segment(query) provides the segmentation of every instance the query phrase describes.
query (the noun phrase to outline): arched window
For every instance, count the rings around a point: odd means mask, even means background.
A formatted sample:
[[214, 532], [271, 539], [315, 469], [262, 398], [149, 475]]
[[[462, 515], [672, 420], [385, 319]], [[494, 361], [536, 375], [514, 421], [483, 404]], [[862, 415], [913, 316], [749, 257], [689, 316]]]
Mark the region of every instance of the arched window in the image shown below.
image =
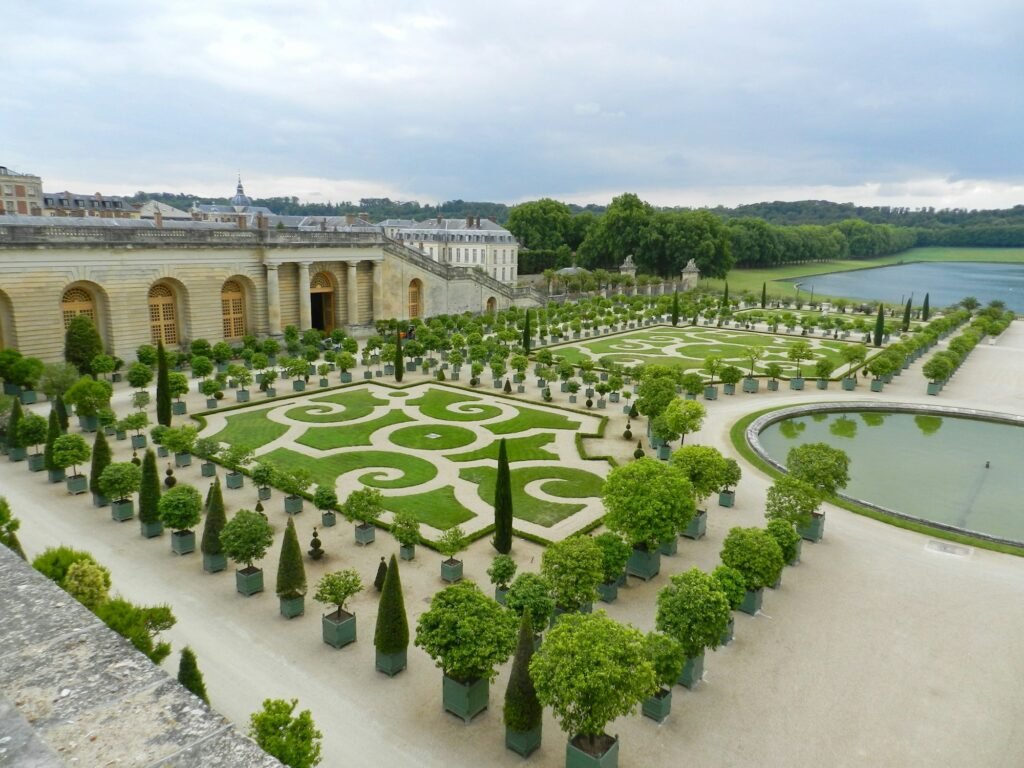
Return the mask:
[[495, 313], [497, 308], [497, 303], [496, 298], [492, 296], [493, 297], [489, 297], [486, 303], [486, 313], [491, 314]]
[[179, 341], [174, 291], [168, 285], [161, 283], [153, 286], [149, 291], [148, 299], [151, 333], [151, 341], [154, 345], [161, 341], [166, 346], [177, 345]]
[[245, 335], [246, 326], [244, 293], [241, 285], [232, 279], [223, 283], [221, 295], [223, 335], [226, 340], [233, 339], [239, 339]]
[[95, 304], [91, 295], [85, 288], [76, 287], [68, 290], [63, 294], [61, 306], [64, 328], [66, 329], [73, 318], [80, 314], [85, 315], [96, 324]]
[[422, 282], [418, 279], [414, 279], [409, 283], [408, 290], [408, 316], [410, 319], [420, 317], [422, 310]]

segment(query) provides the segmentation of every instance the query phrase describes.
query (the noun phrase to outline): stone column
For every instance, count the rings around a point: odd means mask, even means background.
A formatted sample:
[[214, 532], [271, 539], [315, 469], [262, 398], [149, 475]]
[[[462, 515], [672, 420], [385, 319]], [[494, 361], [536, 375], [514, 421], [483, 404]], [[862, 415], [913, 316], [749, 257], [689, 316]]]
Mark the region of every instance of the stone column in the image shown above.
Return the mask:
[[372, 262], [373, 268], [372, 293], [372, 317], [373, 321], [384, 319], [383, 294], [383, 262], [376, 260]]
[[268, 319], [268, 331], [271, 336], [277, 337], [282, 336], [279, 281], [277, 264], [266, 264], [266, 288]]
[[358, 262], [354, 261], [347, 262], [348, 269], [347, 276], [347, 294], [348, 316], [348, 325], [354, 325], [358, 324], [358, 291], [357, 272]]
[[310, 262], [299, 262], [298, 267], [299, 313], [299, 325], [300, 331], [304, 331], [312, 327], [311, 320], [310, 271], [309, 273]]

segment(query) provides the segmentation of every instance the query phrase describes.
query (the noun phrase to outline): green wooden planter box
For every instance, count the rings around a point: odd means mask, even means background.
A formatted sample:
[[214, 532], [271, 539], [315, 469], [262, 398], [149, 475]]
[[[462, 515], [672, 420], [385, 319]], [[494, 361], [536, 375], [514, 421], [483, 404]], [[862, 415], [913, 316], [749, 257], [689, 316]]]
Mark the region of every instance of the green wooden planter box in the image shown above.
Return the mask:
[[873, 379], [870, 383], [870, 390], [873, 392], [882, 392], [884, 384], [883, 380], [879, 379]]
[[816, 380], [816, 386], [818, 390], [827, 390], [828, 388], [829, 380], [827, 379], [820, 378]]
[[187, 406], [185, 402], [181, 401], [176, 401], [172, 403], [172, 415], [185, 415], [187, 412]]
[[249, 390], [245, 389], [240, 389], [236, 391], [236, 402], [245, 403], [250, 401], [250, 394]]
[[292, 515], [300, 513], [303, 511], [303, 496], [286, 496], [284, 500], [284, 508], [286, 513]]
[[779, 387], [779, 383], [778, 380], [769, 380], [767, 383], [767, 387], [769, 391], [778, 391]]
[[718, 391], [717, 387], [713, 386], [705, 386], [703, 395], [705, 400], [717, 400], [718, 396]]
[[441, 562], [441, 576], [442, 580], [448, 583], [455, 583], [459, 581], [463, 578], [463, 561], [452, 559]]
[[196, 536], [194, 532], [190, 530], [174, 531], [171, 537], [171, 548], [174, 553], [180, 555], [184, 555], [189, 554], [195, 551]]
[[292, 383], [293, 391], [298, 392], [306, 391], [306, 384], [304, 380], [293, 380]]
[[61, 482], [66, 479], [66, 474], [64, 469], [52, 469], [47, 471], [48, 482], [53, 484]]
[[505, 744], [506, 748], [517, 753], [523, 757], [528, 757], [540, 747], [542, 739], [542, 725], [538, 725], [537, 727], [530, 731], [523, 732], [513, 731], [506, 726], [505, 733]]
[[111, 519], [117, 522], [121, 522], [132, 519], [134, 515], [134, 504], [130, 498], [125, 500], [118, 500], [111, 502], [110, 506], [111, 510]]
[[30, 454], [27, 458], [28, 464], [27, 464], [29, 471], [34, 472], [42, 471], [45, 467], [45, 456], [41, 452], [36, 454]]
[[445, 711], [450, 712], [468, 723], [477, 715], [487, 709], [489, 701], [489, 681], [485, 678], [475, 680], [468, 683], [459, 682], [445, 675], [443, 679], [443, 704]]
[[263, 591], [264, 587], [264, 575], [262, 569], [254, 567], [247, 567], [246, 569], [236, 570], [236, 588], [238, 592], [246, 596], [251, 596]]
[[613, 582], [611, 583], [602, 583], [597, 585], [597, 591], [602, 602], [607, 603], [612, 603], [617, 599], [618, 593], [618, 582]]
[[672, 450], [670, 446], [666, 444], [660, 444], [657, 449], [657, 458], [663, 461], [668, 461], [671, 457]]
[[937, 382], [929, 382], [927, 385], [927, 394], [932, 396], [938, 395], [942, 388], [941, 383]]
[[816, 543], [822, 539], [825, 525], [825, 516], [822, 514], [814, 514], [809, 522], [805, 525], [797, 525], [796, 529], [802, 539]]
[[227, 558], [223, 553], [217, 554], [206, 554], [204, 553], [202, 557], [203, 561], [203, 568], [205, 572], [212, 573], [216, 573], [225, 570], [227, 566]]
[[336, 512], [328, 510], [323, 510], [321, 513], [321, 526], [327, 528], [336, 526], [337, 519]]
[[219, 407], [219, 401], [215, 398], [207, 398], [206, 403], [206, 408], [209, 410], [213, 410]]
[[8, 457], [10, 462], [18, 462], [25, 461], [28, 455], [26, 447], [13, 447], [8, 450]]
[[796, 542], [795, 552], [793, 558], [786, 564], [790, 566], [794, 566], [800, 563], [802, 551], [802, 546], [803, 540], [801, 539]]
[[159, 445], [161, 446], [157, 446], [157, 455], [161, 458], [165, 458], [169, 456], [169, 450], [165, 446]]
[[790, 389], [799, 391], [804, 389], [804, 380], [801, 376], [800, 378], [796, 378], [790, 379], [789, 384]]
[[244, 475], [239, 472], [229, 472], [225, 477], [226, 487], [229, 489], [241, 489], [244, 485]]
[[106, 506], [110, 504], [110, 499], [100, 493], [92, 492], [92, 500], [93, 506], [97, 508], [101, 508]]
[[727, 383], [723, 385], [724, 394], [730, 396], [735, 395], [735, 383]]
[[685, 537], [694, 540], [698, 540], [706, 535], [707, 521], [707, 514], [706, 510], [698, 510], [685, 529], [682, 534]]
[[647, 581], [657, 575], [660, 571], [661, 552], [657, 550], [650, 550], [634, 549], [627, 563], [627, 573]]
[[192, 460], [192, 454], [185, 452], [187, 453], [175, 453], [174, 460], [176, 468], [182, 468], [191, 466]]
[[747, 590], [743, 600], [739, 607], [739, 610], [751, 616], [755, 615], [761, 608], [763, 600], [763, 588], [755, 590]]
[[67, 492], [74, 495], [78, 495], [84, 493], [88, 490], [88, 478], [84, 475], [79, 474], [69, 477], [65, 480]]
[[687, 659], [677, 681], [678, 684], [689, 689], [693, 689], [703, 679], [704, 663], [704, 653]]
[[35, 404], [38, 398], [36, 390], [25, 389], [19, 395], [22, 404], [25, 405]]
[[351, 383], [352, 379], [352, 374], [348, 372], [342, 372], [340, 375], [340, 381], [344, 384]]
[[212, 462], [203, 462], [200, 467], [201, 469], [201, 477], [214, 477], [216, 474], [216, 465]]
[[603, 755], [596, 757], [584, 751], [575, 745], [572, 740], [567, 742], [565, 768], [618, 768], [619, 741], [617, 737]]
[[263, 487], [258, 487], [258, 499], [262, 501], [269, 500], [272, 494], [272, 489], [268, 486]]
[[501, 605], [506, 605], [506, 597], [508, 592], [508, 588], [502, 588], [496, 586], [494, 596], [495, 601]]
[[268, 387], [264, 390], [267, 398], [272, 398], [277, 396], [277, 392], [275, 387]]
[[402, 650], [394, 653], [384, 653], [378, 650], [375, 653], [375, 669], [391, 677], [395, 676], [407, 667], [407, 649]]
[[341, 648], [356, 641], [357, 633], [356, 615], [347, 613], [335, 611], [322, 617], [322, 635], [324, 643], [336, 648]]
[[851, 391], [855, 390], [857, 382], [855, 378], [847, 377], [842, 379], [842, 389], [845, 391]]
[[725, 646], [729, 645], [734, 638], [735, 622], [735, 618], [731, 615], [725, 630], [720, 640], [720, 645]]
[[304, 614], [304, 596], [297, 596], [299, 597], [289, 598], [279, 597], [279, 610], [281, 615], [288, 619], [294, 618]]
[[147, 439], [146, 435], [141, 434], [131, 435], [131, 444], [132, 448], [137, 450], [145, 448], [147, 445]]
[[670, 540], [664, 541], [659, 543], [659, 554], [667, 556], [674, 556], [678, 551], [678, 536], [673, 536]]
[[164, 529], [161, 521], [146, 522], [140, 520], [140, 533], [144, 538], [149, 539], [162, 535]]
[[400, 545], [399, 555], [401, 560], [410, 561], [415, 558], [415, 545]]
[[719, 506], [727, 508], [732, 508], [735, 504], [735, 490], [725, 490], [719, 492]]
[[661, 723], [667, 718], [671, 711], [672, 695], [671, 690], [662, 689], [655, 695], [644, 699], [642, 703], [642, 714], [647, 717]]
[[743, 382], [743, 391], [746, 393], [758, 393], [760, 383], [758, 379], [752, 378], [745, 378]]
[[97, 430], [99, 422], [97, 416], [79, 416], [78, 418], [79, 426], [83, 432], [91, 433]]
[[355, 541], [357, 545], [369, 545], [375, 541], [375, 535], [376, 527], [370, 524], [361, 524], [355, 526], [354, 530], [355, 536]]

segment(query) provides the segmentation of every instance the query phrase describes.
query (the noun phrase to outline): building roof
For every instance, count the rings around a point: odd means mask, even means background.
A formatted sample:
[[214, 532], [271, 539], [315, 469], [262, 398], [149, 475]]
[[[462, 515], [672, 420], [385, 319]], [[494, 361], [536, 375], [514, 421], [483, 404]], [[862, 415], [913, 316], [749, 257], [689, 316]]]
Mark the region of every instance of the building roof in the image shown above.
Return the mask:
[[0, 166], [0, 176], [15, 176], [31, 178], [40, 178], [35, 175], [16, 171], [16, 170], [4, 166]]
[[467, 217], [463, 218], [435, 218], [419, 221], [400, 219], [390, 219], [380, 223], [381, 226], [394, 228], [434, 232], [445, 231], [480, 231], [496, 233], [508, 233], [507, 229], [489, 219], [477, 217]]
[[[102, 217], [67, 217], [35, 216], [12, 214], [0, 218], [0, 227], [19, 226], [31, 226], [81, 228], [157, 229], [155, 219], [100, 218]], [[234, 230], [238, 227], [228, 223], [195, 221], [190, 219], [164, 221], [163, 229], [209, 229]]]
[[147, 219], [153, 218], [158, 210], [164, 219], [191, 220], [191, 215], [187, 212], [161, 202], [153, 200], [149, 200], [142, 204], [137, 209], [141, 218]]
[[117, 208], [123, 210], [132, 210], [131, 206], [121, 196], [105, 195], [98, 192], [90, 194], [72, 193], [66, 190], [59, 192], [43, 192], [43, 207], [50, 209], [65, 209], [69, 210], [81, 208], [85, 209], [92, 208], [104, 208], [102, 203], [106, 202], [112, 204], [107, 208]]

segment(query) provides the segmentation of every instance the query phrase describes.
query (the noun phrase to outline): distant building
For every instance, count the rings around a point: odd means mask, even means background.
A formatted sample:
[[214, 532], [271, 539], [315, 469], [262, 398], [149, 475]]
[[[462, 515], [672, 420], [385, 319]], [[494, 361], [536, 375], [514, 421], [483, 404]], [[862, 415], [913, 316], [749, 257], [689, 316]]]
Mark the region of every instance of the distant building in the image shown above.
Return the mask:
[[94, 217], [109, 218], [134, 219], [138, 218], [138, 212], [120, 196], [105, 196], [98, 192], [91, 194], [64, 192], [47, 192], [43, 194], [42, 216]]
[[221, 223], [234, 223], [243, 228], [249, 225], [257, 215], [274, 216], [273, 212], [268, 208], [260, 206], [254, 206], [251, 199], [245, 194], [241, 179], [239, 176], [235, 194], [227, 204], [201, 204], [197, 200], [189, 211], [194, 220]]
[[43, 195], [41, 178], [30, 174], [21, 173], [0, 165], [0, 214], [40, 215], [42, 206]]
[[416, 221], [404, 219], [389, 219], [378, 223], [385, 235], [423, 253], [435, 261], [458, 267], [480, 268], [487, 275], [499, 281], [514, 285], [517, 278], [519, 245], [515, 238], [508, 230], [491, 220], [473, 216], [462, 219], [447, 219], [439, 217], [425, 221]]
[[165, 221], [190, 221], [194, 219], [190, 213], [161, 202], [153, 200], [149, 200], [144, 203], [133, 206], [136, 210], [140, 219], [145, 220], [155, 220], [158, 214]]

